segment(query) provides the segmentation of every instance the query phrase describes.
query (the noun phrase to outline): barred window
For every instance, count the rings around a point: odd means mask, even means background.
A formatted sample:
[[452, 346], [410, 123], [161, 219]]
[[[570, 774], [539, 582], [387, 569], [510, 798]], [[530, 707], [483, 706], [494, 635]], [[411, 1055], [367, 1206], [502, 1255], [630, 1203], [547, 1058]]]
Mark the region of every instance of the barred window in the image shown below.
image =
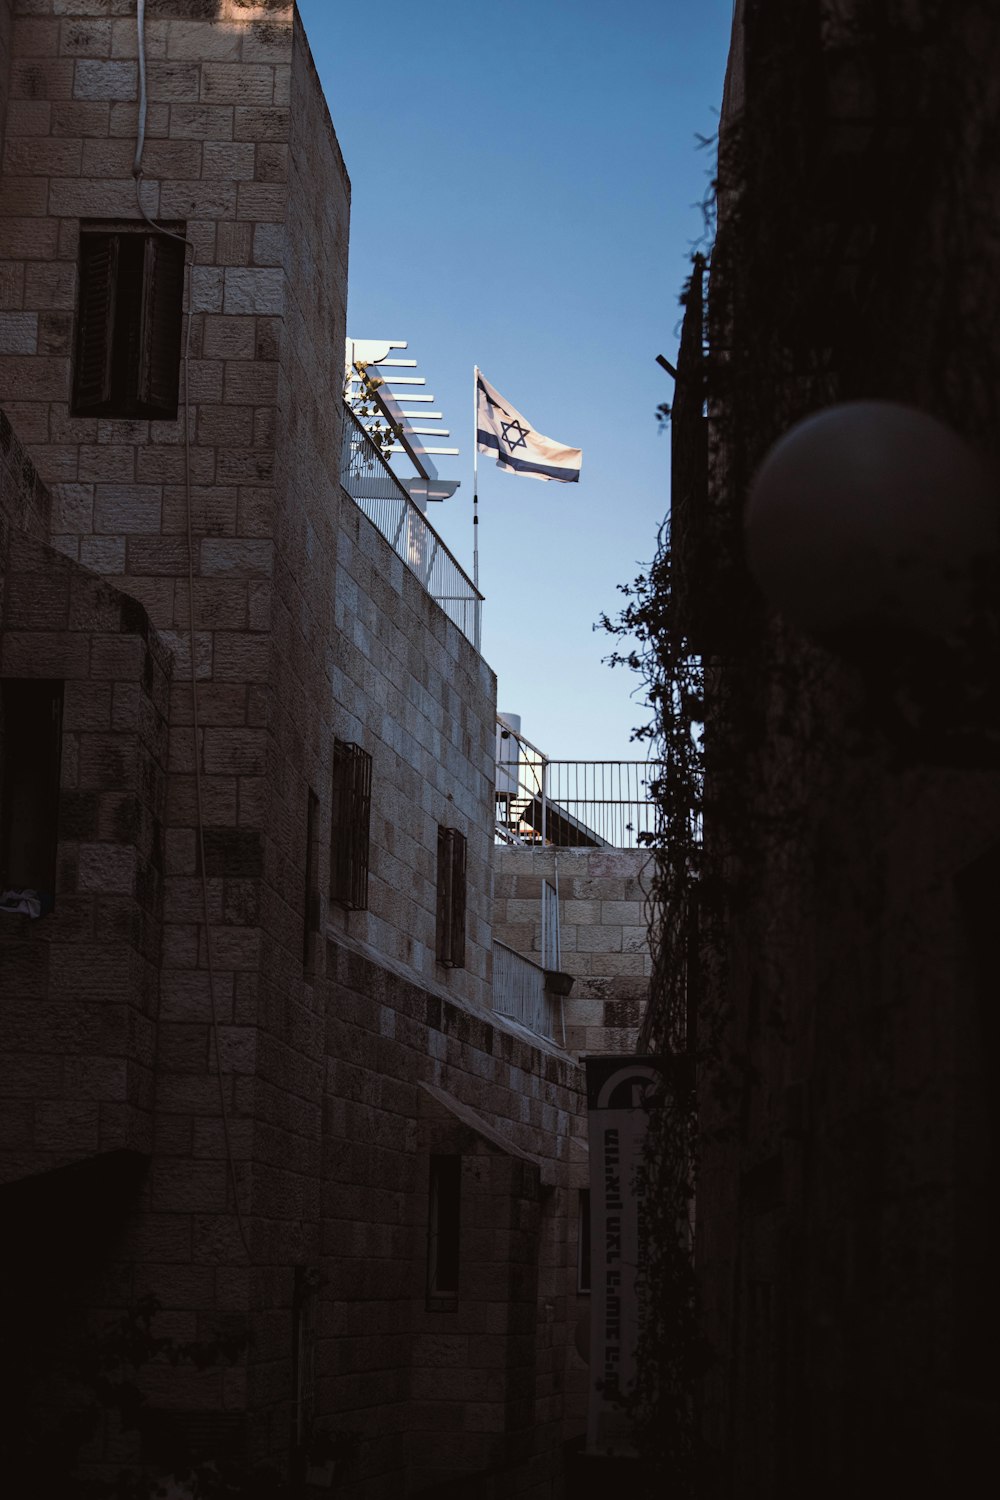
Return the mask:
[[441, 826], [438, 833], [437, 930], [437, 960], [447, 967], [465, 967], [466, 883], [466, 839], [458, 829]]
[[51, 907], [55, 891], [63, 695], [63, 681], [34, 679], [7, 679], [0, 683], [0, 894], [10, 890], [34, 890], [46, 911]]
[[460, 1155], [432, 1155], [430, 1159], [428, 1217], [427, 1293], [428, 1303], [437, 1311], [457, 1305], [460, 1259], [460, 1205], [461, 1159]]
[[371, 803], [371, 756], [358, 745], [337, 739], [334, 743], [330, 883], [330, 900], [349, 909], [366, 909], [368, 898], [369, 838]]
[[175, 420], [178, 408], [185, 245], [165, 235], [121, 227], [113, 229], [83, 226], [80, 237], [79, 287], [73, 398], [73, 414]]

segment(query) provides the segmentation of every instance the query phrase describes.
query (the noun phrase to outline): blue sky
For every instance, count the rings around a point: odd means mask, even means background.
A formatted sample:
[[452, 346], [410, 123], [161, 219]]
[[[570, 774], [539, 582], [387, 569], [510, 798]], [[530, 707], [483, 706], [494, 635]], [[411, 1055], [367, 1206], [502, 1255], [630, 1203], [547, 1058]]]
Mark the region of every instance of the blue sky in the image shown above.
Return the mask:
[[656, 431], [655, 408], [672, 397], [672, 383], [654, 357], [676, 355], [680, 289], [703, 226], [700, 205], [711, 175], [714, 154], [695, 139], [716, 132], [733, 0], [514, 0], [490, 8], [470, 0], [388, 0], [349, 7], [338, 0], [298, 0], [352, 183], [348, 332], [352, 337], [406, 339], [452, 436], [437, 441], [462, 451], [437, 463], [442, 476], [462, 480], [454, 499], [430, 507], [430, 520], [472, 576], [472, 375], [474, 364], [544, 434], [584, 450], [580, 484], [548, 484], [503, 473], [480, 455], [480, 586], [484, 594], [483, 653], [498, 675], [498, 707], [522, 714], [522, 730], [553, 758], [632, 758], [645, 753], [629, 743], [631, 730], [647, 717], [634, 677], [602, 664], [612, 642], [592, 628], [601, 613], [619, 608], [618, 584], [629, 581], [650, 558], [669, 502], [669, 437]]

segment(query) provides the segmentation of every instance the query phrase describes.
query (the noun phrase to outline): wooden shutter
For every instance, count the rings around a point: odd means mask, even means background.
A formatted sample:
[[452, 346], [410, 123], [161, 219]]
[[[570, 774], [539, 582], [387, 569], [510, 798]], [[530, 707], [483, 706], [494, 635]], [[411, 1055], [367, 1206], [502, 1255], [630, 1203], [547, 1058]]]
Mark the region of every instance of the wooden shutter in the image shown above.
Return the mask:
[[330, 876], [330, 899], [350, 909], [366, 909], [368, 893], [369, 843], [371, 800], [371, 756], [357, 745], [337, 740], [334, 745]]
[[85, 234], [81, 235], [76, 361], [73, 408], [76, 415], [100, 410], [111, 400], [112, 370], [118, 270], [118, 237], [113, 234]]
[[450, 829], [439, 825], [438, 836], [436, 922], [436, 956], [439, 962], [448, 964], [450, 957], [449, 935], [450, 925], [450, 900], [451, 884]]
[[466, 890], [466, 840], [463, 834], [457, 830], [452, 830], [452, 889], [450, 935], [451, 966], [464, 968], [465, 960]]
[[163, 235], [151, 234], [145, 240], [143, 259], [138, 380], [138, 399], [150, 417], [172, 420], [176, 417], [178, 404], [184, 271], [184, 244]]
[[436, 928], [436, 950], [438, 961], [449, 967], [464, 967], [465, 959], [466, 872], [466, 839], [458, 829], [439, 826], [438, 839], [438, 862]]

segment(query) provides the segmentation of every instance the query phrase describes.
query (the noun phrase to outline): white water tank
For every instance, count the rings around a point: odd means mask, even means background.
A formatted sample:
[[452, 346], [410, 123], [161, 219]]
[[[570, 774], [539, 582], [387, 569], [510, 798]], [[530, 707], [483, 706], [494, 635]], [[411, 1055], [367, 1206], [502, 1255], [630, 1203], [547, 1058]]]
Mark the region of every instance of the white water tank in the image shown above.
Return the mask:
[[521, 728], [521, 715], [498, 712], [496, 731], [496, 796], [515, 797], [519, 789], [519, 763], [520, 755], [518, 738]]

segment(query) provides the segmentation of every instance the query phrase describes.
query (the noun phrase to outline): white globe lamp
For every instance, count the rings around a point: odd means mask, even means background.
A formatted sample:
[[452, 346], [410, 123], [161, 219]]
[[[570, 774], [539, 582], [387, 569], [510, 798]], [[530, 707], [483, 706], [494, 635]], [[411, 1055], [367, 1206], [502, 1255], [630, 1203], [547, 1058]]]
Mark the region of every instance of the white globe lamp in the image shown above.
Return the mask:
[[857, 401], [827, 408], [792, 427], [768, 452], [751, 486], [744, 518], [749, 568], [770, 603], [805, 630], [822, 637], [849, 636], [870, 626], [940, 637], [950, 634], [969, 617], [982, 564], [997, 549], [999, 501], [989, 474], [969, 444], [941, 421], [917, 410], [887, 401]]

